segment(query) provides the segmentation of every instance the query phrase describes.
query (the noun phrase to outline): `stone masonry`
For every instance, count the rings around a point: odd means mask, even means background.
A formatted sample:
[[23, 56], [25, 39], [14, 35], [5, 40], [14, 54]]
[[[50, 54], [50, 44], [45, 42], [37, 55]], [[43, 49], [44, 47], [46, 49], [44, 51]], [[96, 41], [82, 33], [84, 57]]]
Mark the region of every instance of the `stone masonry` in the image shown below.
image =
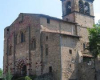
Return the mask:
[[[35, 75], [40, 76], [39, 79], [42, 78], [43, 80], [47, 79], [46, 75], [49, 76], [49, 74], [52, 74], [52, 79], [55, 80], [95, 80], [94, 76], [95, 76], [93, 65], [92, 56], [87, 55], [89, 54], [83, 54], [87, 52], [89, 52], [83, 48], [87, 46], [88, 42], [88, 33], [87, 28], [92, 28], [92, 27], [94, 23], [93, 4], [93, 0], [60, 0], [62, 1], [62, 5], [63, 19], [64, 20], [60, 19], [46, 15], [40, 14], [36, 14], [20, 13], [17, 19], [9, 26], [4, 29], [4, 59], [3, 61], [4, 77], [7, 73], [9, 69], [13, 75], [16, 76], [16, 75], [20, 76], [31, 75]], [[84, 12], [82, 13], [79, 6], [81, 3], [81, 9], [83, 10], [82, 8], [83, 2], [87, 9], [84, 8]], [[99, 63], [97, 60], [97, 63], [98, 79], [99, 80], [99, 71], [100, 71], [99, 67]], [[86, 58], [90, 60], [86, 62], [84, 62], [84, 61]], [[51, 79], [50, 77], [48, 80]], [[39, 78], [35, 79], [38, 80], [38, 79]], [[90, 73], [89, 75], [87, 74]]]

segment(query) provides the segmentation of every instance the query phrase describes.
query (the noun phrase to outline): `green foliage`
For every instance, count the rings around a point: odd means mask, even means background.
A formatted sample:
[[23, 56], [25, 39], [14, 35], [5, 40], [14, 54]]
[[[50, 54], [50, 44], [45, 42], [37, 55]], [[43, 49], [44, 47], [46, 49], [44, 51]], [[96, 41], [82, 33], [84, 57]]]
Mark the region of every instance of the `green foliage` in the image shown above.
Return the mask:
[[4, 78], [4, 80], [11, 80], [13, 76], [12, 75], [9, 69], [8, 72]]
[[88, 48], [93, 56], [95, 57], [93, 58], [97, 58], [97, 57], [100, 53], [100, 22], [97, 23], [97, 24], [92, 27], [94, 28], [90, 28], [88, 29], [89, 33], [89, 47]]
[[34, 75], [32, 76], [21, 77], [17, 79], [14, 80], [33, 80], [38, 76]]
[[0, 77], [2, 77], [3, 71], [0, 67]]
[[30, 77], [26, 76], [25, 79], [26, 80], [32, 80]]
[[100, 19], [96, 25], [100, 27]]
[[22, 78], [15, 79], [18, 80], [25, 80], [25, 77], [20, 77]]
[[28, 76], [33, 80], [38, 76], [34, 75], [32, 76]]

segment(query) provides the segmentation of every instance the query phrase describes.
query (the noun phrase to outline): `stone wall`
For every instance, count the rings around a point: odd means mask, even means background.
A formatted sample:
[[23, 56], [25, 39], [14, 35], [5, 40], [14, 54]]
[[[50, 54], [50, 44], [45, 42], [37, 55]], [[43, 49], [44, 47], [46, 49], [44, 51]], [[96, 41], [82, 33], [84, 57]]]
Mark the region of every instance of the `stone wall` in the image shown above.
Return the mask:
[[95, 60], [96, 66], [95, 65], [96, 70], [96, 74], [97, 80], [100, 80], [100, 58], [99, 58]]
[[63, 36], [62, 34], [61, 39], [61, 57], [62, 71], [62, 80], [76, 79], [75, 80], [77, 79], [77, 72], [78, 58], [78, 53], [77, 53], [79, 46], [79, 38], [68, 36]]
[[[90, 15], [86, 15], [83, 13], [79, 13], [79, 0], [66, 0], [62, 1], [62, 11], [63, 15], [62, 16], [64, 20], [75, 21], [76, 23], [76, 17], [77, 17], [75, 13], [77, 12], [79, 16], [80, 14], [83, 15], [81, 14], [85, 15], [82, 17], [86, 16], [84, 17], [90, 16], [94, 16], [94, 14], [93, 3], [89, 2], [90, 11]], [[66, 16], [67, 9], [66, 11], [66, 6], [68, 1], [71, 1], [71, 12], [73, 12], [67, 15]], [[87, 19], [83, 18], [80, 20], [78, 17], [78, 21], [79, 19], [82, 23], [83, 21], [81, 20], [85, 19], [85, 20]], [[82, 0], [84, 4], [86, 1]], [[68, 18], [68, 19], [67, 20], [67, 18]]]
[[[92, 28], [94, 24], [94, 18], [87, 15], [82, 14], [78, 13], [75, 13], [75, 22], [79, 24], [78, 25], [82, 26], [80, 27]], [[91, 23], [91, 24], [90, 25], [90, 23]]]
[[93, 62], [90, 66], [88, 63], [80, 63], [78, 69], [78, 74], [79, 78], [78, 76], [79, 79], [77, 80], [95, 80], [95, 75], [94, 66]]
[[[60, 80], [61, 78], [61, 61], [60, 46], [60, 38], [59, 34], [50, 32], [44, 32], [40, 33], [42, 34], [42, 40], [43, 52], [41, 58], [43, 63], [42, 68], [43, 74], [51, 72], [50, 71], [50, 67], [52, 67], [52, 72], [51, 70], [52, 74], [53, 72], [54, 80]], [[48, 47], [48, 51], [46, 51], [47, 45]]]
[[[61, 80], [78, 79], [78, 69], [79, 56], [78, 51], [83, 51], [83, 44], [84, 42], [88, 42], [88, 37], [87, 26], [91, 27], [92, 26], [92, 22], [90, 18], [91, 17], [86, 17], [91, 24], [85, 23], [85, 19], [82, 20], [84, 20], [82, 24], [84, 23], [85, 24], [81, 26], [71, 22], [62, 21], [62, 20], [49, 17], [40, 17], [39, 15], [25, 14], [20, 14], [18, 18], [10, 25], [10, 27], [5, 28], [4, 41], [4, 74], [6, 74], [8, 68], [9, 69], [10, 69], [12, 73], [13, 74], [19, 70], [20, 72], [20, 69], [18, 69], [18, 65], [20, 67], [21, 65], [19, 64], [23, 64], [27, 66], [27, 75], [38, 75], [45, 74], [51, 72], [53, 73], [54, 80]], [[85, 71], [84, 73], [84, 69], [86, 70], [88, 69], [92, 71], [93, 73], [93, 70], [89, 67], [86, 66], [88, 65], [84, 65], [80, 66], [82, 67], [81, 69], [79, 64], [79, 73], [80, 77], [79, 78], [81, 78], [84, 80], [83, 74], [87, 73], [90, 71]], [[32, 43], [33, 39], [37, 40], [36, 41], [36, 49], [33, 50], [32, 51], [30, 47]], [[25, 36], [25, 42], [21, 43], [21, 33], [23, 32]], [[10, 53], [6, 50], [11, 46], [12, 48], [12, 54], [8, 56], [7, 57], [7, 52], [8, 54]], [[9, 34], [7, 34], [7, 28], [9, 28]], [[49, 18], [50, 23], [47, 23], [47, 19]], [[83, 18], [83, 16], [76, 15], [80, 17], [77, 18]], [[77, 19], [77, 23], [78, 22], [81, 24], [80, 20]], [[92, 72], [89, 76], [92, 75], [94, 75]], [[17, 44], [15, 44], [15, 41], [17, 40]], [[99, 65], [98, 67], [98, 74], [99, 72]], [[89, 77], [85, 75], [87, 77], [86, 79], [88, 79], [88, 78]], [[16, 38], [17, 35], [17, 39]], [[8, 39], [8, 43], [7, 40]], [[8, 38], [7, 37], [8, 35]], [[82, 37], [79, 37], [80, 36]], [[7, 45], [8, 44], [8, 47]], [[99, 76], [98, 77], [99, 79]]]
[[47, 23], [47, 18], [43, 17], [40, 18], [41, 30], [44, 31], [48, 32], [61, 33], [73, 35], [76, 35], [76, 29], [77, 25], [76, 27], [75, 23], [72, 23], [65, 21], [58, 20], [48, 17], [50, 19], [50, 23]]
[[[45, 17], [40, 17], [39, 15], [27, 14], [20, 14], [18, 18], [10, 25], [10, 27], [5, 28], [5, 32], [4, 39], [5, 37], [4, 46], [4, 74], [6, 73], [8, 68], [11, 70], [12, 74], [16, 73], [16, 72], [18, 69], [19, 64], [22, 62], [26, 65], [27, 65], [27, 75], [31, 74], [32, 75], [36, 74], [37, 75], [43, 74], [48, 72], [50, 66], [54, 66], [53, 67], [55, 78], [57, 78], [59, 80], [60, 78], [61, 67], [60, 60], [60, 35], [59, 35], [60, 33], [64, 34], [75, 35], [77, 34], [76, 25], [74, 23], [68, 22], [63, 21], [59, 19], [59, 20], [48, 17], [50, 18], [50, 24], [47, 23], [47, 18]], [[36, 49], [31, 51], [29, 46], [31, 45], [33, 39], [36, 39]], [[46, 57], [45, 54], [45, 46], [48, 45], [49, 49], [49, 57]], [[23, 32], [25, 36], [25, 42], [21, 43], [21, 33]], [[12, 54], [8, 56], [6, 55], [7, 53], [9, 54], [9, 49], [10, 45], [12, 48]], [[7, 29], [9, 29], [9, 34], [7, 34]], [[46, 37], [48, 37], [48, 41], [46, 41]], [[43, 57], [43, 64], [41, 61]], [[41, 50], [42, 52], [43, 50], [43, 56], [42, 54]], [[44, 67], [41, 65], [44, 64]], [[17, 41], [16, 43], [15, 45], [15, 41]], [[43, 45], [43, 49], [42, 51], [42, 47]], [[8, 40], [8, 42], [7, 42], [7, 38]], [[7, 47], [7, 43], [8, 43], [8, 45]], [[8, 49], [8, 53], [7, 50], [7, 48]], [[43, 67], [43, 71], [42, 69]], [[8, 38], [7, 37], [8, 35]], [[8, 57], [8, 60], [7, 58]], [[60, 77], [57, 77], [58, 76]]]
[[[36, 68], [35, 70], [36, 64], [36, 62], [39, 62], [37, 61], [41, 62], [40, 55], [41, 51], [40, 53], [40, 26], [39, 17], [35, 15], [34, 17], [34, 15], [20, 14], [18, 18], [9, 26], [11, 27], [8, 27], [9, 29], [9, 33], [8, 40], [9, 38], [8, 44], [8, 48], [7, 45], [7, 28], [5, 30], [5, 39], [4, 44], [5, 42], [4, 47], [4, 75], [7, 71], [7, 68], [9, 68], [14, 75], [14, 69], [17, 70], [17, 68], [18, 64], [17, 66], [18, 61], [24, 60], [26, 62], [25, 65], [27, 65], [27, 73], [28, 71], [27, 76], [29, 73], [29, 70], [31, 70], [30, 72], [32, 72], [32, 74], [36, 74]], [[30, 51], [29, 47], [31, 43], [33, 38], [35, 38], [37, 40], [36, 43], [36, 48], [37, 46], [36, 50], [32, 51], [32, 50]], [[12, 46], [12, 55], [9, 55], [8, 58], [8, 65], [7, 62], [7, 54], [6, 56], [7, 52], [7, 47], [9, 50], [9, 46]], [[20, 33], [23, 32], [25, 36], [25, 42], [21, 43], [21, 37]], [[16, 39], [15, 36], [17, 36], [17, 44], [15, 44], [14, 39]], [[37, 75], [41, 74], [41, 71], [40, 71]], [[29, 32], [29, 26], [30, 28], [30, 34]], [[30, 55], [30, 59], [29, 57]], [[30, 38], [29, 36], [30, 35]], [[36, 57], [38, 58], [35, 58]]]
[[[93, 60], [90, 62], [83, 62], [78, 64], [78, 77], [79, 75], [78, 80], [100, 80], [100, 60], [98, 59], [96, 59], [95, 62], [95, 67], [94, 65], [94, 61]], [[96, 68], [96, 73], [95, 71]]]
[[48, 73], [44, 74], [40, 76], [39, 76], [34, 80], [54, 80], [53, 75], [52, 73]]

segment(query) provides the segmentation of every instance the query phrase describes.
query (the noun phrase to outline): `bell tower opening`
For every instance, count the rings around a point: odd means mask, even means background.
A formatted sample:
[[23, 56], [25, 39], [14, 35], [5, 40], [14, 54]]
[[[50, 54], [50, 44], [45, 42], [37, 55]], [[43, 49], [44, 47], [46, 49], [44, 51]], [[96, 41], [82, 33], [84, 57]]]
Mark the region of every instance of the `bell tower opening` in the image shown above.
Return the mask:
[[71, 2], [69, 0], [66, 5], [66, 15], [70, 14], [71, 12]]
[[79, 11], [80, 13], [84, 13], [84, 5], [82, 0], [80, 0], [79, 3]]
[[[62, 16], [63, 20], [68, 21], [75, 22], [79, 24], [80, 25], [87, 26], [91, 26], [89, 25], [84, 25], [82, 24], [91, 23], [93, 27], [94, 21], [94, 17], [93, 2], [95, 0], [61, 0], [62, 4]], [[89, 22], [90, 21], [92, 22]]]

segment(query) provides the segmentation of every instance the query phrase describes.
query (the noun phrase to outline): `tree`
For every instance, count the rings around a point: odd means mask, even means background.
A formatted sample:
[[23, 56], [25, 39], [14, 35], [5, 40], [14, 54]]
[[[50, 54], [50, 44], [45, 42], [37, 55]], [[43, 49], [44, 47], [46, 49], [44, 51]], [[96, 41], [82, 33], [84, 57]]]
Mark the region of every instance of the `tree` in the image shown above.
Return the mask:
[[2, 77], [3, 71], [0, 67], [0, 77]]
[[95, 66], [96, 66], [95, 62], [97, 61], [95, 61], [98, 56], [99, 54], [100, 56], [100, 21], [99, 19], [98, 23], [93, 26], [93, 28], [90, 28], [88, 29], [89, 33], [89, 44], [88, 48], [90, 52], [90, 54], [92, 54], [94, 58], [94, 63], [95, 75], [95, 80], [97, 80], [96, 71], [96, 67]]
[[100, 27], [100, 20], [98, 20], [98, 23], [96, 25]]
[[13, 76], [12, 75], [10, 69], [9, 69], [5, 77], [4, 76], [4, 80], [11, 80]]
[[92, 27], [94, 28], [90, 28], [88, 29], [89, 33], [89, 47], [88, 48], [91, 53], [94, 57], [94, 58], [98, 58], [97, 57], [100, 53], [100, 23], [97, 24]]

